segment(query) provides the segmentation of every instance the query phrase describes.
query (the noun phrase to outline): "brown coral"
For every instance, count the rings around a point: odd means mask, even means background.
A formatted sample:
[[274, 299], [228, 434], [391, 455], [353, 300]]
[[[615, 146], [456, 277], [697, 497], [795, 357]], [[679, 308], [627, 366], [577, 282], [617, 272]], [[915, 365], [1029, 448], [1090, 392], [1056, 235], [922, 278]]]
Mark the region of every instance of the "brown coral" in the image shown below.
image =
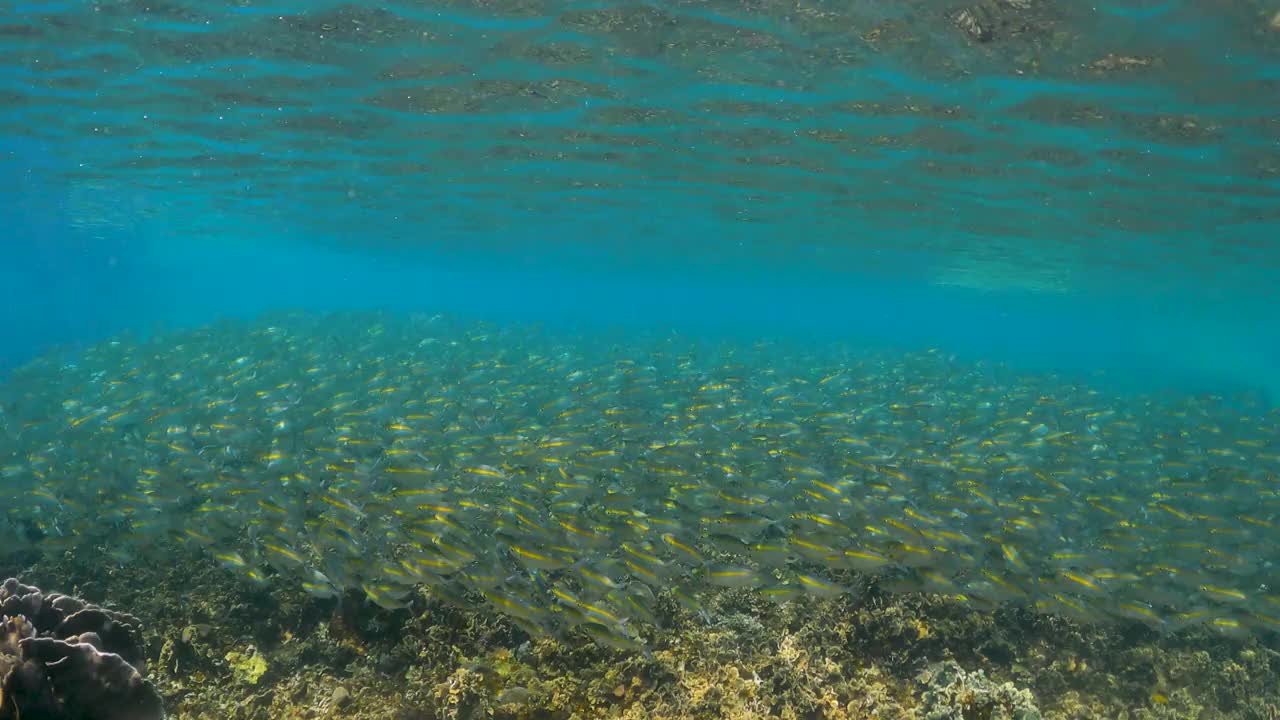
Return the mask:
[[142, 647], [137, 618], [87, 604], [76, 598], [58, 594], [45, 595], [38, 589], [10, 577], [0, 588], [0, 686], [0, 720], [162, 720], [164, 715], [160, 696], [142, 676]]

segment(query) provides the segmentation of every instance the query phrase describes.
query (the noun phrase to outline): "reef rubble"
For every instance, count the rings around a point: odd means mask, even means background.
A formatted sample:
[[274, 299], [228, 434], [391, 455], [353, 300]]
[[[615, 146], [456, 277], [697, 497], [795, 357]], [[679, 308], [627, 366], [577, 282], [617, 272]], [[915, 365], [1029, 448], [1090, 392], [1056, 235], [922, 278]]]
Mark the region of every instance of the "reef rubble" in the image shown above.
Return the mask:
[[[295, 589], [228, 582], [226, 572], [211, 562], [116, 567], [104, 574], [100, 558], [87, 553], [39, 563], [31, 571], [34, 580], [67, 582], [94, 600], [110, 597], [146, 619], [148, 676], [164, 699], [170, 720], [586, 720], [596, 718], [862, 720], [1035, 720], [1118, 719], [1273, 720], [1280, 705], [1280, 660], [1273, 637], [1225, 638], [1200, 628], [1166, 635], [1136, 624], [1088, 624], [1013, 607], [981, 612], [942, 595], [884, 593], [871, 581], [835, 601], [808, 598], [777, 605], [741, 588], [708, 595], [703, 616], [662, 595], [655, 629], [646, 636], [652, 655], [602, 648], [581, 634], [531, 637], [511, 621], [481, 606], [461, 607], [419, 591], [406, 609], [386, 610], [353, 594], [321, 601]], [[181, 586], [183, 593], [154, 591]]]

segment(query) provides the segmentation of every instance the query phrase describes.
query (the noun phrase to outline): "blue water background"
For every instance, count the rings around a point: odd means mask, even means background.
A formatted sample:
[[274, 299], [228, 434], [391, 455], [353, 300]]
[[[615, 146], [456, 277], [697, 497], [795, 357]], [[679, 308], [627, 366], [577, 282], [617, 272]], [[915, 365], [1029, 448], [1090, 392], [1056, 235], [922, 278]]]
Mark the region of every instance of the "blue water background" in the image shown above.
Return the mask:
[[550, 250], [538, 257], [514, 260], [490, 254], [434, 256], [428, 252], [363, 254], [293, 241], [286, 229], [228, 225], [225, 236], [181, 240], [143, 222], [92, 238], [69, 228], [54, 187], [38, 187], [41, 180], [10, 166], [8, 182], [35, 185], [4, 197], [3, 214], [11, 219], [0, 277], [0, 357], [7, 368], [53, 348], [73, 348], [124, 331], [152, 332], [282, 309], [340, 310], [373, 308], [451, 314], [468, 318], [582, 328], [653, 328], [750, 340], [768, 338], [807, 342], [840, 342], [907, 349], [939, 347], [972, 359], [997, 360], [1034, 371], [1059, 371], [1142, 390], [1176, 387], [1195, 392], [1280, 391], [1280, 343], [1273, 296], [1264, 289], [1210, 297], [1192, 285], [1183, 293], [1149, 293], [1140, 283], [1086, 296], [936, 287], [898, 275], [886, 278], [869, 273], [826, 278], [819, 267], [809, 274], [737, 269], [725, 273], [710, 262], [684, 266], [674, 257], [667, 268], [593, 270], [592, 265]]
[[[1134, 256], [1138, 266], [1058, 258], [1047, 249], [1071, 242], [1075, 226], [1057, 221], [1079, 198], [1052, 209], [1021, 207], [1029, 256], [1046, 249], [1042, 264], [1072, 276], [1070, 293], [1016, 281], [1023, 258], [1011, 258], [1013, 281], [978, 288], [937, 283], [937, 270], [982, 241], [980, 229], [963, 231], [893, 212], [892, 223], [871, 213], [828, 221], [797, 195], [796, 205], [759, 223], [730, 223], [710, 203], [638, 181], [617, 195], [620, 202], [575, 219], [570, 211], [538, 215], [495, 197], [484, 207], [438, 183], [438, 225], [400, 217], [387, 196], [353, 209], [339, 226], [306, 222], [309, 213], [326, 214], [333, 199], [297, 192], [230, 200], [212, 185], [206, 198], [189, 186], [167, 193], [163, 185], [111, 174], [89, 192], [111, 222], [84, 223], [84, 182], [66, 177], [81, 165], [104, 161], [111, 151], [92, 143], [17, 131], [23, 120], [11, 118], [0, 141], [0, 217], [5, 217], [0, 265], [0, 368], [12, 367], [52, 348], [74, 348], [126, 330], [147, 333], [284, 308], [323, 310], [381, 308], [580, 328], [659, 328], [702, 335], [912, 348], [939, 347], [967, 358], [997, 360], [1031, 371], [1057, 371], [1137, 390], [1170, 388], [1193, 392], [1258, 391], [1280, 400], [1280, 314], [1272, 269], [1280, 266], [1280, 230], [1274, 222], [1239, 223], [1226, 212], [1193, 215], [1167, 235], [1143, 231], [1110, 235], [1118, 252]], [[1068, 92], [1067, 83], [1014, 77], [978, 77], [962, 83], [911, 89], [943, 98], [967, 94], [1003, 97], [1004, 107], [1043, 91]], [[1237, 149], [1209, 145], [1191, 149], [1150, 145], [1153, 152], [1203, 168], [1215, 166], [1212, 156]], [[1047, 145], [1078, 146], [1098, 138], [1073, 128], [1032, 127]], [[384, 177], [361, 177], [356, 163], [348, 181], [372, 194], [391, 192]], [[1222, 52], [1214, 62], [1243, 64], [1259, 77], [1280, 77], [1274, 68]], [[879, 85], [917, 82], [890, 67], [864, 70]], [[1248, 257], [1224, 261], [1212, 251], [1217, 240], [1253, 249]], [[507, 219], [460, 228], [448, 215], [453, 210]], [[1167, 13], [1167, 6], [1111, 7], [1114, 16], [1141, 20], [1142, 12]], [[1002, 180], [977, 178], [956, 184], [980, 196], [985, 182], [996, 197]], [[1274, 176], [1256, 184], [1262, 203], [1279, 197]], [[1195, 110], [1193, 96], [1161, 101], [1180, 112]], [[6, 88], [31, 82], [21, 71], [8, 70]], [[1173, 43], [1186, 28], [1170, 22], [1162, 41]], [[938, 202], [980, 206], [940, 191]], [[951, 242], [931, 249], [930, 236], [951, 233]], [[630, 178], [635, 166], [601, 170]], [[1104, 103], [1108, 88], [1082, 89]], [[514, 20], [493, 32], [518, 32], [523, 27]], [[507, 190], [518, 198], [523, 188], [515, 179]], [[1268, 143], [1266, 134], [1240, 144]], [[696, 88], [711, 97], [718, 85]], [[1176, 215], [1176, 195], [1164, 205]], [[1166, 192], [1153, 179], [1148, 192]]]

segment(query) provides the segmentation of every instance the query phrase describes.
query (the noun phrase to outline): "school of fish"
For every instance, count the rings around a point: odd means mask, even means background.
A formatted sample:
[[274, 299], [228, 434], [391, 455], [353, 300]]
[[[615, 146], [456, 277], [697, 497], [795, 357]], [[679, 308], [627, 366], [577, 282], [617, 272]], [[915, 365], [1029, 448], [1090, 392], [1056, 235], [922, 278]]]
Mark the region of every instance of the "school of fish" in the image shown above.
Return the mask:
[[695, 340], [671, 335], [561, 336], [536, 328], [461, 323], [443, 317], [372, 314], [289, 314], [142, 339], [124, 337], [16, 369], [0, 389], [0, 540], [9, 552], [105, 552], [111, 563], [188, 562], [193, 552], [249, 583], [289, 583], [320, 599], [355, 593], [389, 611], [409, 606], [420, 591], [469, 609], [486, 603], [531, 634], [580, 632], [603, 646], [644, 652], [662, 594], [696, 613], [716, 588], [748, 587], [777, 602], [840, 595], [870, 579], [884, 591], [941, 593], [980, 610], [1013, 603], [1087, 622], [1137, 622], [1169, 633], [1197, 625], [1234, 638], [1280, 631], [1280, 414], [1256, 400], [1213, 397], [1111, 395], [1051, 376], [1020, 377], [994, 364], [960, 362], [939, 351], [898, 354]]

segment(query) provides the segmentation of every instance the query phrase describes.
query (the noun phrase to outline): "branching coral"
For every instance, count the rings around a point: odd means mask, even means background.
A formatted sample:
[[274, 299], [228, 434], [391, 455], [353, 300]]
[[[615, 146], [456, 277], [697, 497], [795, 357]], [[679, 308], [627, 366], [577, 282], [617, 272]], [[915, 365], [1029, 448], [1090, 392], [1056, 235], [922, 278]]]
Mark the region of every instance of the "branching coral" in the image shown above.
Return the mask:
[[1041, 715], [1030, 692], [1016, 687], [1011, 683], [999, 683], [988, 679], [983, 671], [968, 672], [954, 662], [937, 663], [921, 673], [917, 680], [923, 685], [921, 717], [931, 720], [1039, 720]]

